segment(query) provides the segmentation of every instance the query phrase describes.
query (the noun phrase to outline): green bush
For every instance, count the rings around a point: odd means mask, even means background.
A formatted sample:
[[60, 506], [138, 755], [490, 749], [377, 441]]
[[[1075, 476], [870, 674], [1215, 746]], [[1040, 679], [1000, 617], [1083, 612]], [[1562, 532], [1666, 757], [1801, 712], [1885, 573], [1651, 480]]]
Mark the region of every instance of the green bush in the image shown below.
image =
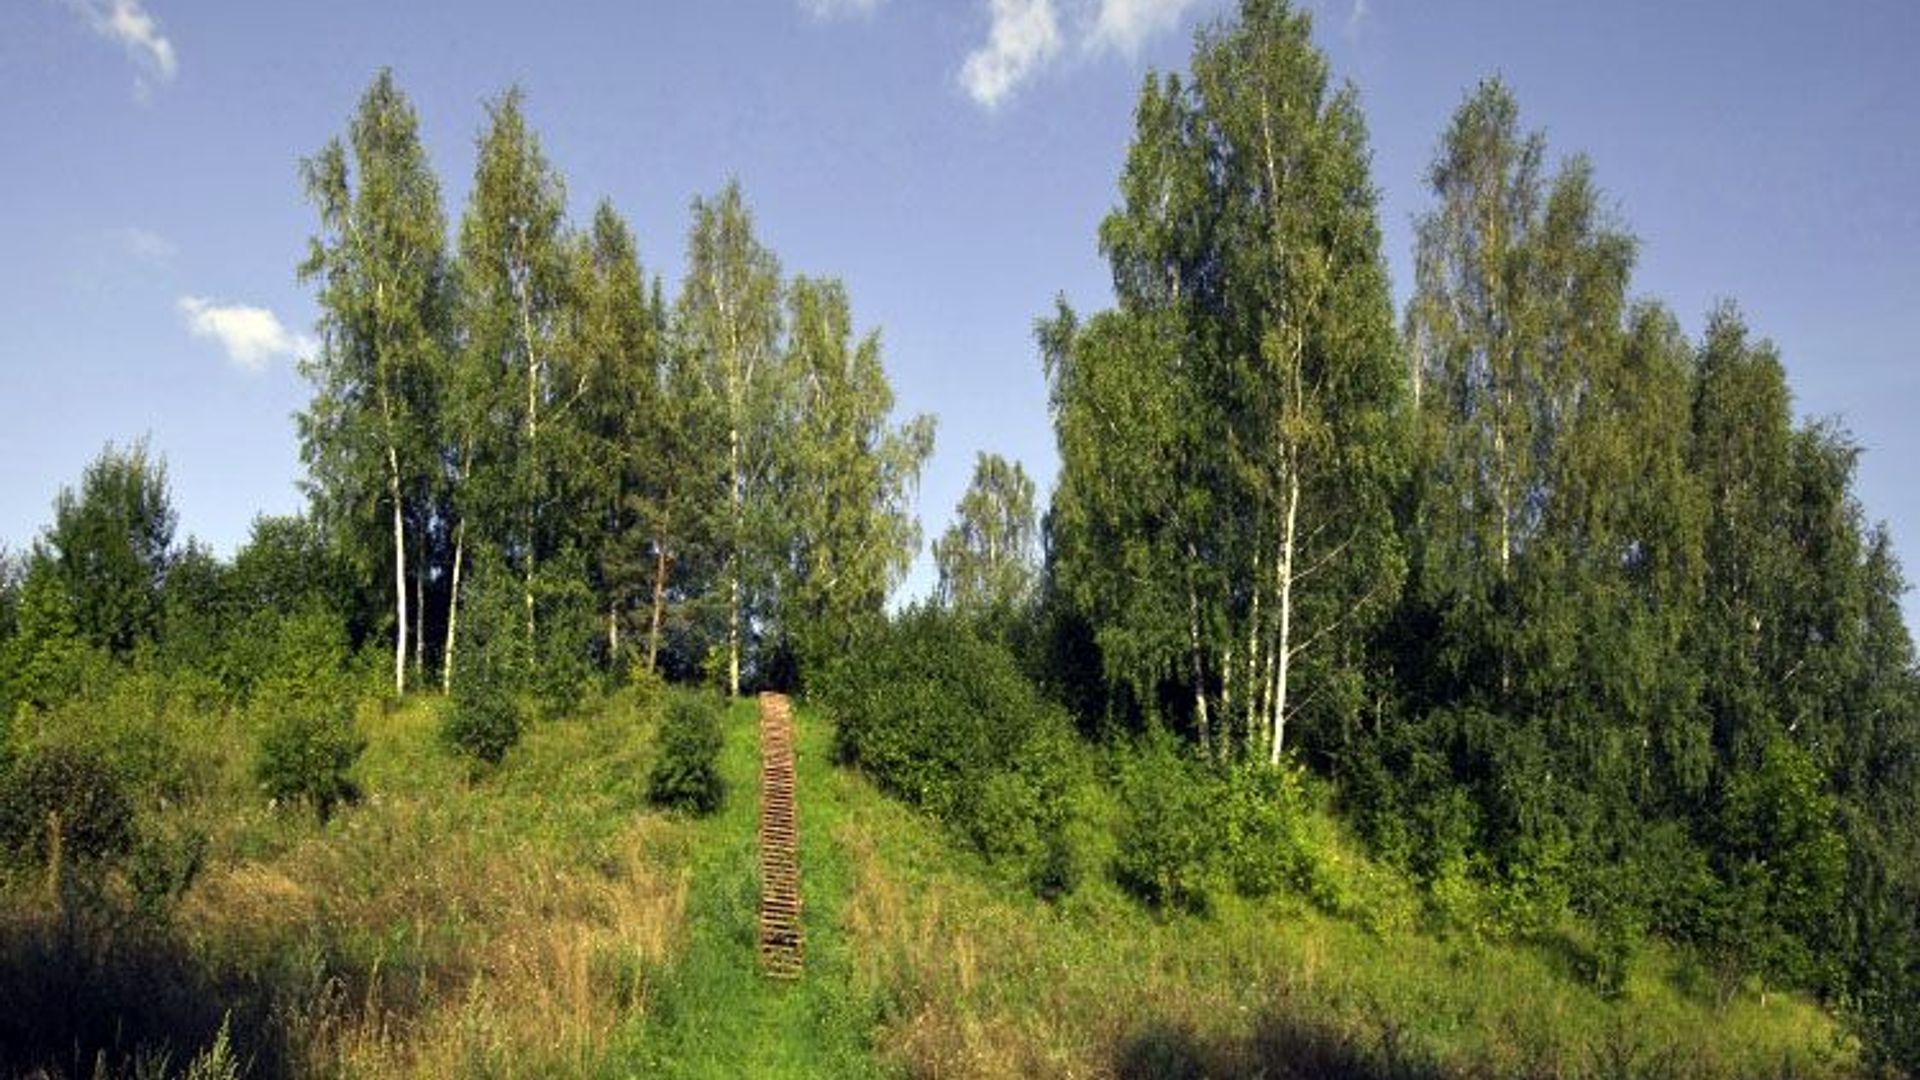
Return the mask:
[[254, 772], [266, 795], [281, 802], [305, 801], [323, 821], [338, 803], [352, 800], [357, 792], [347, 773], [366, 745], [354, 728], [351, 705], [343, 701], [327, 702], [293, 695], [271, 694], [257, 707], [267, 716]]
[[1330, 909], [1336, 906], [1335, 886], [1324, 870], [1322, 853], [1306, 830], [1311, 819], [1305, 776], [1293, 765], [1273, 768], [1255, 764], [1234, 769], [1220, 779], [1217, 803], [1221, 812], [1223, 837], [1220, 850], [1226, 874], [1236, 891], [1247, 896], [1263, 896], [1289, 888]]
[[705, 693], [678, 693], [671, 698], [660, 726], [659, 751], [649, 777], [649, 798], [653, 803], [702, 815], [716, 811], [724, 799], [724, 786], [716, 766], [723, 742], [720, 701]]
[[133, 806], [119, 777], [100, 755], [84, 748], [60, 745], [34, 746], [13, 761], [0, 781], [0, 839], [15, 865], [42, 865], [50, 858], [51, 834], [57, 823], [63, 860], [100, 861], [126, 855], [135, 841]]
[[354, 726], [352, 683], [345, 670], [347, 654], [345, 630], [338, 616], [317, 605], [281, 619], [275, 633], [269, 673], [255, 685], [250, 706], [261, 733], [254, 775], [267, 795], [281, 802], [306, 802], [323, 821], [339, 803], [350, 800], [357, 794], [347, 773], [366, 745]]
[[442, 723], [442, 736], [454, 749], [485, 765], [497, 765], [519, 740], [522, 724], [519, 704], [511, 692], [484, 678], [470, 677], [456, 684], [456, 691]]
[[1079, 878], [1081, 857], [1073, 838], [1071, 793], [1086, 769], [1066, 716], [1041, 698], [1002, 640], [983, 635], [975, 625], [937, 608], [921, 607], [905, 612], [811, 682], [814, 696], [836, 722], [836, 751], [843, 761], [857, 766], [884, 789], [948, 823], [987, 856], [1023, 875], [1038, 892], [1049, 897], [1070, 890]]
[[1120, 826], [1114, 875], [1122, 886], [1149, 905], [1195, 911], [1206, 909], [1218, 835], [1213, 804], [1217, 786], [1203, 769], [1181, 753], [1172, 736], [1156, 727], [1135, 746], [1120, 752], [1116, 766], [1118, 787], [1125, 810]]
[[521, 588], [494, 552], [483, 551], [475, 560], [460, 612], [459, 638], [450, 706], [442, 717], [441, 737], [456, 751], [485, 766], [497, 765], [518, 741], [523, 727], [522, 693], [527, 687], [531, 659], [526, 650]]

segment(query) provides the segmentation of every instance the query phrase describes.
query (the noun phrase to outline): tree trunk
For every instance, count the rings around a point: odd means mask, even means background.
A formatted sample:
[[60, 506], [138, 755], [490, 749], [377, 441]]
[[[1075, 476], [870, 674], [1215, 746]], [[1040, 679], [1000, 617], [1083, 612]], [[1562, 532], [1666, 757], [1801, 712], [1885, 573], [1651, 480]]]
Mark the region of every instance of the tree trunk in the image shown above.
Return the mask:
[[456, 527], [448, 607], [448, 614], [442, 668], [442, 694], [450, 694], [454, 676], [457, 621], [463, 565], [464, 545], [464, 519]]
[[424, 592], [426, 576], [424, 542], [418, 546], [422, 549], [420, 553], [414, 577], [414, 599], [413, 666], [415, 680], [424, 679], [424, 619], [425, 601]]
[[1297, 468], [1289, 461], [1282, 547], [1277, 576], [1279, 607], [1278, 643], [1274, 658], [1276, 665], [1271, 724], [1272, 736], [1269, 752], [1269, 764], [1278, 765], [1282, 753], [1287, 712], [1291, 651], [1292, 594], [1300, 487]]
[[729, 461], [731, 485], [732, 541], [729, 557], [729, 619], [728, 636], [729, 658], [729, 693], [737, 697], [740, 692], [741, 554], [743, 525], [742, 521], [744, 492], [740, 461], [740, 433], [737, 419], [729, 426]]
[[1254, 755], [1261, 726], [1263, 689], [1265, 681], [1260, 661], [1260, 602], [1261, 598], [1259, 540], [1256, 535], [1253, 569], [1249, 579], [1252, 584], [1252, 593], [1245, 664], [1246, 668], [1247, 699], [1244, 720], [1248, 751], [1250, 756]]
[[528, 663], [532, 667], [536, 653], [536, 635], [534, 587], [536, 568], [536, 507], [540, 470], [537, 454], [539, 386], [540, 363], [537, 354], [531, 318], [531, 303], [527, 285], [523, 280], [519, 287], [521, 306], [523, 340], [526, 352], [527, 392], [527, 447], [530, 481], [525, 496], [527, 500], [524, 563], [524, 613]]
[[667, 556], [664, 537], [656, 539], [656, 573], [653, 593], [646, 666], [651, 673], [657, 671], [657, 658], [662, 630], [667, 578], [670, 561]]
[[1198, 557], [1193, 542], [1187, 543], [1187, 583], [1192, 691], [1194, 696], [1195, 717], [1202, 754], [1209, 757], [1213, 755], [1213, 744], [1207, 698], [1205, 689], [1200, 622], [1200, 606], [1191, 568]]
[[394, 665], [395, 693], [399, 695], [405, 692], [406, 663], [408, 639], [408, 603], [406, 583], [405, 547], [401, 492], [397, 451], [390, 442], [388, 446], [389, 481], [388, 486], [392, 509], [392, 520], [397, 614]]

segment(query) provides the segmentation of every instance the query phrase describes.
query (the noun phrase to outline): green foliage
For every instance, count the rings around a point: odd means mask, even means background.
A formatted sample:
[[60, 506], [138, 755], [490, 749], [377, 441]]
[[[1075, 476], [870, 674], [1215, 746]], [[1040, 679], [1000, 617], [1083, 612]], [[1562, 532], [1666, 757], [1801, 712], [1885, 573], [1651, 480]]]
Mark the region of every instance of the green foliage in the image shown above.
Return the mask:
[[1085, 779], [1065, 716], [1041, 700], [1003, 643], [983, 637], [969, 623], [939, 608], [921, 605], [896, 617], [887, 628], [829, 669], [813, 686], [814, 698], [836, 719], [836, 750], [842, 761], [857, 765], [878, 784], [954, 827], [981, 851], [1009, 863], [1043, 894], [1064, 891], [1076, 882], [1082, 869], [1071, 839], [1072, 790]]
[[1818, 956], [1838, 908], [1847, 868], [1846, 846], [1836, 827], [1834, 799], [1822, 790], [1822, 777], [1809, 754], [1781, 738], [1767, 745], [1759, 769], [1736, 776], [1727, 791], [1720, 813], [1722, 834], [1717, 849], [1720, 876], [1710, 940], [1725, 959], [1752, 969], [1778, 985], [1804, 985], [1817, 974]]
[[1340, 903], [1339, 884], [1327, 871], [1323, 839], [1310, 833], [1316, 810], [1308, 796], [1307, 777], [1297, 766], [1242, 767], [1229, 770], [1217, 780], [1216, 814], [1222, 834], [1220, 845], [1227, 877], [1237, 892], [1247, 896], [1261, 896], [1286, 890], [1305, 896], [1331, 911]]
[[1206, 909], [1220, 842], [1213, 818], [1212, 785], [1207, 782], [1204, 770], [1180, 752], [1170, 736], [1157, 728], [1119, 758], [1117, 786], [1125, 810], [1117, 840], [1116, 877], [1125, 888], [1151, 905], [1194, 911]]
[[151, 458], [144, 440], [123, 451], [109, 444], [84, 472], [79, 491], [64, 487], [54, 503], [55, 519], [46, 536], [46, 546], [70, 601], [75, 628], [90, 644], [125, 656], [139, 643], [152, 640], [161, 625], [161, 590], [170, 563], [176, 518], [169, 497], [164, 462]]
[[934, 420], [920, 415], [896, 427], [888, 422], [894, 398], [882, 364], [878, 332], [871, 332], [854, 341], [850, 301], [841, 282], [798, 277], [788, 287], [787, 391], [776, 470], [789, 553], [780, 582], [780, 615], [804, 676], [852, 647], [857, 639], [884, 619], [886, 598], [903, 578], [921, 537], [911, 504], [921, 468], [933, 451]]
[[513, 695], [482, 677], [470, 676], [463, 678], [446, 713], [442, 729], [443, 737], [455, 749], [484, 765], [497, 765], [519, 740], [522, 728], [521, 710]]
[[653, 803], [704, 816], [716, 812], [723, 802], [725, 790], [717, 765], [723, 744], [721, 700], [702, 692], [680, 692], [670, 696], [660, 725], [657, 757], [648, 778], [648, 797]]
[[[302, 374], [314, 385], [314, 398], [297, 419], [315, 517], [339, 542], [367, 588], [393, 611], [395, 693], [404, 690], [409, 635], [415, 630], [407, 573], [424, 574], [421, 497], [437, 469], [435, 437], [451, 329], [451, 279], [439, 186], [420, 137], [417, 113], [388, 70], [382, 70], [364, 92], [344, 142], [336, 137], [300, 166], [305, 193], [319, 215], [319, 228], [297, 270], [302, 281], [317, 284], [322, 348], [300, 362]], [[415, 522], [409, 556], [409, 517]]]
[[320, 608], [285, 616], [279, 627], [271, 672], [256, 687], [249, 706], [262, 733], [254, 776], [269, 797], [284, 802], [305, 802], [324, 821], [337, 804], [358, 797], [348, 771], [364, 749], [366, 740], [355, 730], [355, 699], [345, 674], [345, 635], [337, 617]]
[[937, 589], [941, 602], [962, 613], [1008, 618], [1024, 611], [1032, 598], [1036, 579], [1035, 551], [1037, 543], [1033, 482], [1018, 461], [1010, 462], [996, 454], [978, 453], [972, 477], [956, 508], [954, 524], [934, 543], [932, 553], [939, 577]]
[[133, 806], [119, 775], [99, 753], [80, 746], [54, 744], [34, 746], [13, 760], [0, 779], [0, 842], [15, 865], [41, 865], [52, 856], [57, 832], [58, 851], [63, 861], [84, 862], [117, 859], [132, 849], [136, 837]]
[[1039, 330], [1062, 466], [1047, 524], [1053, 589], [1093, 632], [1113, 708], [1140, 717], [1159, 715], [1214, 753], [1279, 761], [1290, 732], [1318, 741], [1353, 723], [1364, 634], [1397, 597], [1404, 564], [1391, 510], [1406, 464], [1399, 412], [1402, 385], [1361, 117], [1353, 94], [1334, 85], [1309, 33], [1309, 17], [1283, 4], [1249, 3], [1197, 37], [1189, 77], [1153, 76], [1141, 92], [1118, 206], [1100, 226], [1101, 245], [1112, 270], [1118, 306], [1082, 321], [1063, 305]]
[[466, 595], [461, 624], [460, 655], [464, 658], [442, 721], [442, 736], [449, 745], [482, 766], [497, 765], [521, 736], [524, 709], [521, 698], [530, 676], [515, 584], [491, 552], [482, 551], [475, 562]]
[[101, 667], [101, 656], [81, 635], [74, 600], [65, 586], [53, 557], [38, 547], [28, 560], [19, 591], [17, 630], [11, 638], [0, 643], [0, 676], [11, 716], [11, 707], [15, 702], [45, 709], [75, 696], [86, 683], [88, 675]]
[[743, 658], [749, 660], [747, 635], [768, 612], [781, 565], [780, 517], [773, 484], [778, 457], [781, 381], [779, 344], [784, 322], [781, 304], [781, 272], [778, 258], [755, 236], [753, 219], [737, 183], [730, 183], [714, 197], [695, 200], [687, 243], [686, 276], [675, 310], [677, 333], [703, 408], [711, 410], [716, 429], [726, 432], [726, 443], [713, 447], [718, 459], [706, 463], [705, 475], [723, 480], [719, 491], [704, 494], [715, 503], [717, 554], [722, 563], [712, 584], [715, 608], [724, 625], [726, 693], [740, 694]]

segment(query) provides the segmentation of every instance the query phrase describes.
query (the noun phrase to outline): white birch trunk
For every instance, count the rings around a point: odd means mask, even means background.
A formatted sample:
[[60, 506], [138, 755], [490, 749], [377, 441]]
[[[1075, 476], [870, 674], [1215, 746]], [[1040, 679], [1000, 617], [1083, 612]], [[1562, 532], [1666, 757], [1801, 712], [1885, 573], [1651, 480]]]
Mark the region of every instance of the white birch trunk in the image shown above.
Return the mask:
[[729, 659], [729, 692], [734, 697], [740, 694], [741, 598], [741, 544], [743, 497], [743, 481], [740, 463], [740, 434], [737, 421], [729, 427], [729, 455], [731, 478], [730, 498], [733, 523], [733, 541], [729, 561], [729, 620], [728, 637]]
[[409, 626], [406, 582], [404, 530], [397, 450], [389, 442], [388, 449], [388, 485], [392, 511], [392, 521], [397, 614], [394, 666], [395, 694], [400, 695], [405, 693], [407, 647]]
[[1283, 524], [1283, 541], [1277, 576], [1279, 607], [1278, 643], [1274, 658], [1276, 668], [1272, 706], [1272, 739], [1269, 751], [1269, 764], [1278, 765], [1282, 753], [1287, 712], [1291, 654], [1292, 594], [1300, 487], [1297, 469], [1290, 459], [1287, 480], [1286, 507]]
[[455, 668], [455, 651], [457, 639], [457, 621], [460, 599], [464, 549], [464, 519], [456, 527], [449, 597], [448, 615], [442, 669], [442, 694], [451, 694]]
[[1188, 561], [1187, 578], [1191, 674], [1196, 723], [1203, 756], [1211, 756], [1213, 751], [1208, 704], [1205, 691], [1200, 624], [1200, 610], [1197, 592], [1193, 579], [1192, 563], [1198, 558], [1194, 546], [1190, 540], [1187, 546]]

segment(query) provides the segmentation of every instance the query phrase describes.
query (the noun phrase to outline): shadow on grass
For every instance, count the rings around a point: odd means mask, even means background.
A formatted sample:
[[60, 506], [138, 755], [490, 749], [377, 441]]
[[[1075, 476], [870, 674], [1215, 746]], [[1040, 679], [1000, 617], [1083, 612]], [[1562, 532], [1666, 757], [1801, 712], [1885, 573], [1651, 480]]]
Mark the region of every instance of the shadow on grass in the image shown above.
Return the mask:
[[1414, 1052], [1395, 1029], [1383, 1029], [1374, 1039], [1362, 1041], [1350, 1032], [1304, 1018], [1274, 1013], [1263, 1017], [1250, 1032], [1227, 1036], [1203, 1036], [1184, 1025], [1154, 1022], [1137, 1031], [1119, 1047], [1114, 1063], [1115, 1073], [1124, 1080], [1195, 1080], [1212, 1077], [1221, 1080], [1307, 1080], [1312, 1077], [1333, 1080], [1435, 1080], [1450, 1075]]
[[184, 1070], [197, 1054], [211, 1046], [226, 1023], [247, 1075], [271, 1077], [284, 1074], [285, 1049], [272, 1034], [270, 989], [263, 985], [223, 984], [209, 975], [171, 928], [133, 913], [108, 911], [91, 905], [60, 910], [8, 911], [0, 920], [0, 1076], [39, 1075], [73, 1077], [170, 1074]]

